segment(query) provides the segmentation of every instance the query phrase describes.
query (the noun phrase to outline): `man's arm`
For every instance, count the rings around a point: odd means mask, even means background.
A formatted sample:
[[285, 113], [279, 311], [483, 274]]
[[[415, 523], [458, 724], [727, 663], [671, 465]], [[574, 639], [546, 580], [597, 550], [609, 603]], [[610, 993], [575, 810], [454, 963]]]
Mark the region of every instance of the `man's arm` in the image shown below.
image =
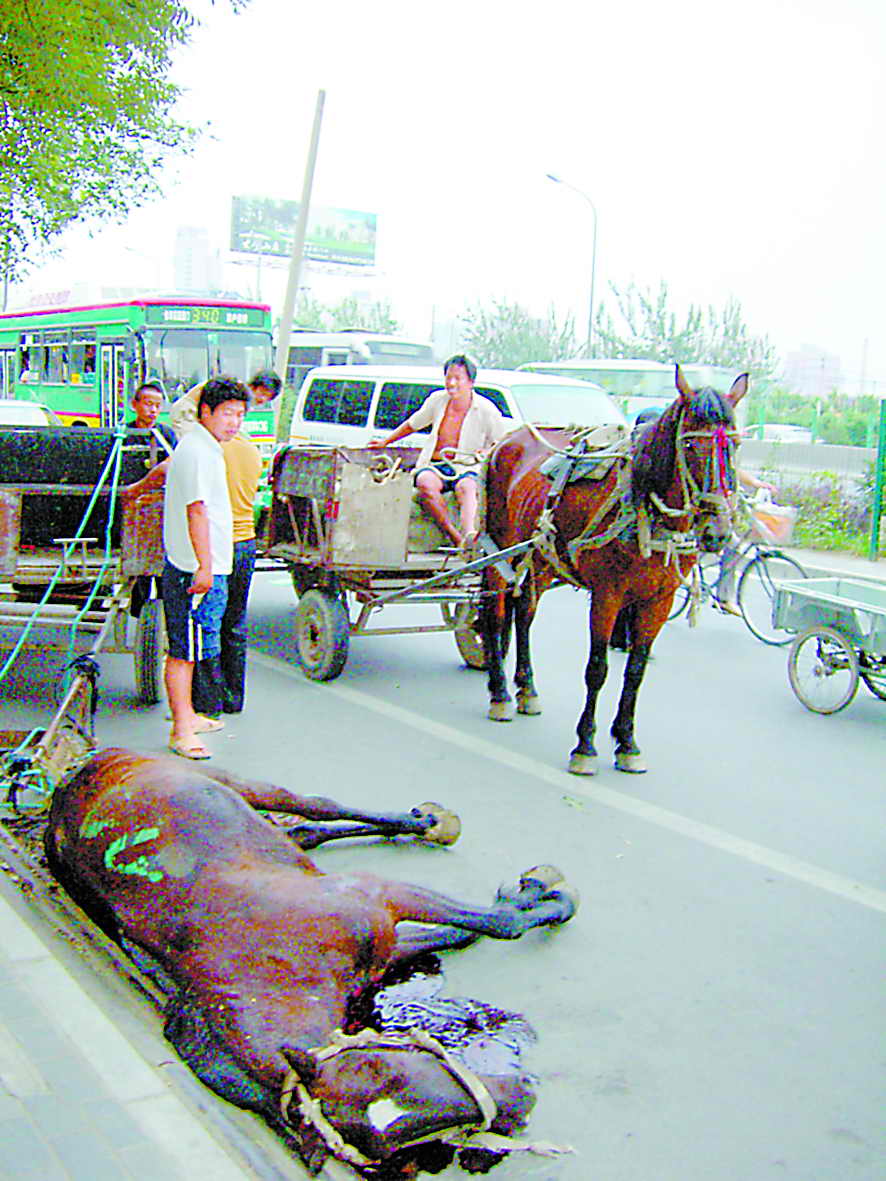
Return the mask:
[[119, 487], [118, 492], [121, 500], [126, 501], [133, 500], [142, 494], [164, 486], [167, 470], [171, 461], [170, 455], [148, 472], [144, 477], [129, 485], [123, 485]]
[[179, 440], [195, 426], [198, 420], [197, 415], [197, 406], [202, 388], [202, 384], [192, 388], [175, 401], [170, 410], [170, 423], [176, 435]]
[[198, 566], [188, 590], [189, 594], [201, 594], [209, 591], [213, 583], [211, 560], [208, 514], [203, 501], [194, 501], [187, 506], [187, 527], [192, 546], [198, 561]]

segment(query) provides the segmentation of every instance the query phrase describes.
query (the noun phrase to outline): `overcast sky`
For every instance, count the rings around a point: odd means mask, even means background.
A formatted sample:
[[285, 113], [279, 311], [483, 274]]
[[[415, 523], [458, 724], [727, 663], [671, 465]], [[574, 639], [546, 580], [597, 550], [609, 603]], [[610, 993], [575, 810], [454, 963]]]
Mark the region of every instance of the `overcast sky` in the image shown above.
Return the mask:
[[593, 216], [582, 197], [544, 178], [551, 171], [589, 195], [598, 211], [596, 298], [605, 296], [608, 283], [670, 284], [678, 308], [739, 298], [751, 331], [769, 334], [782, 356], [804, 344], [840, 357], [849, 388], [856, 388], [862, 371], [886, 393], [884, 154], [886, 3], [882, 0], [668, 0], [546, 0], [449, 0], [444, 4], [344, 0], [322, 7], [284, 0], [253, 0], [240, 15], [199, 0], [203, 25], [177, 63], [177, 77], [186, 89], [180, 113], [208, 130], [196, 157], [168, 170], [165, 200], [133, 215], [122, 229], [103, 230], [86, 246], [85, 230], [69, 232], [65, 257], [33, 277], [29, 287], [47, 291], [76, 270], [120, 281], [122, 265], [151, 274], [145, 253], [168, 253], [177, 224], [204, 225], [215, 247], [227, 249], [232, 193], [299, 197], [317, 89], [328, 92], [313, 202], [378, 212], [378, 288], [391, 293], [398, 318], [409, 331], [428, 337], [432, 307], [440, 317], [491, 295], [516, 299], [541, 314], [551, 305], [574, 314], [580, 331], [587, 322]]

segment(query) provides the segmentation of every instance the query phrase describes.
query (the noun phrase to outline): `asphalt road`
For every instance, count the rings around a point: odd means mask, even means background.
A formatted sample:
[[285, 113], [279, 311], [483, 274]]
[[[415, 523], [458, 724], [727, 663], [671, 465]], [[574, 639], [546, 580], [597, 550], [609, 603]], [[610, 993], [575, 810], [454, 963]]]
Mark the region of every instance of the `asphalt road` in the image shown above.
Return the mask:
[[[739, 621], [706, 612], [695, 630], [678, 620], [663, 631], [640, 697], [637, 734], [651, 768], [645, 776], [625, 776], [606, 765], [594, 780], [569, 776], [564, 769], [581, 703], [586, 642], [585, 597], [566, 588], [544, 598], [535, 629], [535, 662], [544, 715], [498, 726], [485, 720], [485, 677], [461, 667], [450, 635], [357, 639], [341, 679], [323, 686], [308, 682], [295, 667], [291, 641], [294, 600], [285, 575], [265, 572], [256, 581], [250, 610], [253, 642], [248, 711], [210, 740], [219, 766], [376, 807], [404, 807], [428, 799], [441, 800], [461, 814], [465, 830], [459, 844], [445, 851], [402, 842], [327, 847], [316, 855], [329, 868], [361, 868], [418, 882], [484, 904], [498, 885], [538, 862], [555, 862], [582, 893], [582, 909], [568, 925], [508, 943], [486, 942], [445, 958], [446, 993], [473, 996], [526, 1014], [540, 1036], [528, 1062], [541, 1081], [530, 1134], [577, 1150], [556, 1161], [516, 1159], [495, 1170], [497, 1178], [550, 1181], [754, 1181], [874, 1181], [883, 1177], [884, 911], [883, 827], [886, 708], [862, 687], [849, 708], [834, 717], [813, 716], [796, 701], [786, 681], [786, 652], [758, 644]], [[161, 751], [166, 730], [162, 708], [135, 707], [128, 658], [105, 657], [98, 728], [101, 742]], [[6, 725], [45, 719], [55, 660], [32, 656], [4, 687]], [[613, 654], [599, 725], [605, 753], [624, 657]], [[401, 608], [383, 622], [428, 623], [433, 608]]]

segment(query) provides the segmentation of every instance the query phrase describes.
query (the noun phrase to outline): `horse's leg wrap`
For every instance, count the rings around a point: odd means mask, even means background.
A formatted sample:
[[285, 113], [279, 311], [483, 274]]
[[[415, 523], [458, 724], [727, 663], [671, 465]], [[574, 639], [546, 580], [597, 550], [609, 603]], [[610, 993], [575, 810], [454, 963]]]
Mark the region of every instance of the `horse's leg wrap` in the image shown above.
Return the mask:
[[501, 596], [489, 596], [484, 600], [481, 612], [481, 617], [484, 652], [486, 659], [488, 676], [487, 683], [490, 700], [490, 704], [487, 716], [494, 721], [511, 721], [513, 717], [513, 705], [508, 689], [503, 664], [503, 629], [507, 622], [509, 615], [507, 608], [501, 600]]
[[517, 700], [517, 711], [525, 715], [537, 715], [542, 712], [534, 684], [531, 661], [529, 637], [537, 600], [533, 594], [523, 593], [515, 602], [516, 659], [515, 682], [518, 687]]
[[608, 669], [607, 650], [607, 640], [592, 636], [590, 653], [585, 672], [586, 694], [586, 703], [577, 727], [578, 744], [571, 753], [568, 770], [573, 773], [587, 775], [596, 773], [597, 752], [594, 745], [596, 704], [599, 692], [605, 682]]
[[634, 773], [643, 772], [647, 769], [634, 738], [634, 717], [638, 692], [644, 676], [649, 659], [650, 645], [636, 645], [631, 651], [625, 668], [622, 692], [616, 717], [611, 728], [611, 733], [616, 742], [615, 765], [618, 770]]

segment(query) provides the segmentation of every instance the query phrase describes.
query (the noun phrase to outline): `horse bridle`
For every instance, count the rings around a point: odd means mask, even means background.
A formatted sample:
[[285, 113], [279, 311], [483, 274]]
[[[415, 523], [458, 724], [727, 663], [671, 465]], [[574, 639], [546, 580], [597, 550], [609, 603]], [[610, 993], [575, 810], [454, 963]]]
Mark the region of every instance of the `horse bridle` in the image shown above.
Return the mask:
[[[678, 507], [668, 506], [654, 490], [649, 493], [650, 500], [658, 512], [664, 516], [673, 518], [717, 515], [731, 510], [731, 501], [735, 491], [733, 451], [738, 434], [735, 430], [730, 430], [723, 424], [716, 425], [712, 430], [685, 430], [686, 405], [680, 409], [675, 435], [675, 459], [680, 480], [682, 504]], [[689, 440], [702, 437], [714, 439], [713, 463], [703, 486], [699, 485], [692, 472], [686, 456], [686, 444]]]
[[[398, 1150], [430, 1141], [438, 1141], [464, 1147], [470, 1143], [472, 1137], [487, 1132], [497, 1112], [495, 1101], [483, 1082], [467, 1067], [455, 1059], [438, 1040], [423, 1030], [414, 1028], [400, 1034], [380, 1034], [368, 1028], [351, 1037], [337, 1030], [332, 1034], [329, 1045], [310, 1051], [318, 1065], [341, 1053], [349, 1050], [384, 1051], [422, 1050], [433, 1054], [478, 1107], [478, 1118], [414, 1138], [398, 1146]], [[320, 1134], [332, 1154], [352, 1164], [364, 1167], [381, 1163], [367, 1157], [353, 1145], [348, 1144], [323, 1113], [320, 1101], [312, 1097], [296, 1071], [290, 1067], [283, 1081], [280, 1099], [280, 1111], [285, 1122], [291, 1123], [290, 1112], [293, 1097], [297, 1095], [299, 1115]], [[504, 1145], [499, 1151], [506, 1151], [509, 1138], [495, 1136]]]

